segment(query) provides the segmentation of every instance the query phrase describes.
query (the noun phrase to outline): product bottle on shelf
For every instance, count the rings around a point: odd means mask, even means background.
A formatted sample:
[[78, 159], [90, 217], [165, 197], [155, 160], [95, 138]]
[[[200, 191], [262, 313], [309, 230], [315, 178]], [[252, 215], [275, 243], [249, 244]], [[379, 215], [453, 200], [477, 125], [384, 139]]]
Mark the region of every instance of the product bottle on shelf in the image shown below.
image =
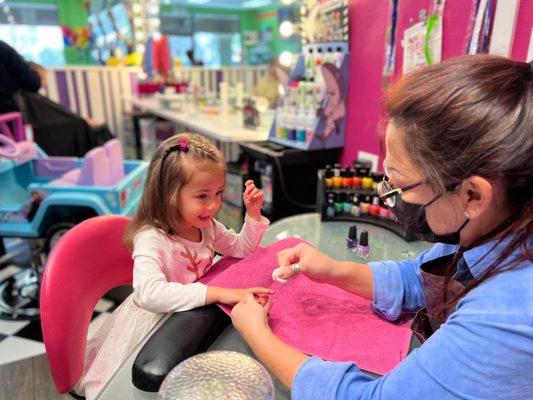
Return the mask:
[[306, 135], [305, 142], [310, 143], [314, 133], [316, 121], [315, 109], [310, 109], [307, 111], [306, 118]]
[[306, 114], [304, 109], [299, 109], [296, 120], [297, 120], [296, 129], [296, 141], [304, 143], [306, 142], [306, 136], [307, 114]]
[[335, 212], [334, 195], [333, 193], [328, 193], [327, 199], [326, 214], [329, 217], [333, 217], [335, 216]]
[[287, 134], [287, 140], [291, 140], [292, 141], [296, 140], [296, 116], [295, 109], [293, 108], [288, 111], [286, 118]]
[[370, 196], [367, 195], [363, 197], [363, 199], [360, 204], [360, 210], [362, 215], [368, 215], [370, 211]]
[[347, 189], [351, 188], [352, 181], [353, 179], [353, 175], [351, 169], [347, 168], [345, 168], [345, 171], [343, 179], [342, 186]]
[[335, 199], [334, 203], [335, 209], [335, 214], [338, 215], [342, 214], [343, 208], [344, 198], [343, 200], [342, 195], [345, 195], [345, 193], [336, 192], [334, 197]]
[[281, 139], [282, 138], [284, 137], [283, 133], [284, 123], [284, 116], [283, 109], [279, 109], [276, 118], [276, 137]]
[[329, 189], [333, 188], [333, 173], [332, 169], [330, 165], [326, 165], [324, 174], [325, 180], [326, 188]]
[[354, 177], [352, 179], [352, 187], [355, 189], [359, 189], [361, 188], [362, 180], [360, 168], [356, 168], [355, 171]]
[[334, 172], [333, 179], [333, 186], [335, 189], [339, 189], [341, 187], [342, 183], [342, 179], [340, 173], [340, 164], [335, 164], [334, 167], [333, 174]]
[[313, 48], [309, 48], [307, 53], [306, 53], [304, 57], [305, 63], [305, 75], [306, 79], [311, 79], [314, 75], [314, 53]]
[[343, 205], [343, 213], [347, 215], [349, 215], [353, 206], [352, 200], [352, 196], [348, 195], [348, 193], [342, 193], [344, 194]]
[[335, 51], [333, 59], [333, 63], [336, 67], [340, 69], [342, 65], [343, 57], [344, 59], [344, 54], [341, 47], [337, 47], [336, 52]]
[[379, 196], [375, 195], [377, 196], [373, 196], [372, 201], [372, 203], [369, 210], [370, 214], [374, 216], [378, 216], [380, 213], [380, 200]]
[[359, 217], [361, 215], [360, 208], [360, 204], [359, 195], [355, 194], [353, 195], [352, 204], [352, 208], [350, 212], [351, 215], [355, 217]]

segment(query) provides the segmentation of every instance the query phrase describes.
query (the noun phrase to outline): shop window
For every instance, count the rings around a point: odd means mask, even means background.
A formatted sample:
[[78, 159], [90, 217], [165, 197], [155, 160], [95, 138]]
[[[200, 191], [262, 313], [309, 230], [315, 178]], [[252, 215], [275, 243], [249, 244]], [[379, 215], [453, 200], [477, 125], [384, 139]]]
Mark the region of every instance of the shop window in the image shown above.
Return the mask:
[[4, 2], [0, 4], [0, 38], [14, 48], [27, 59], [38, 63], [46, 67], [60, 66], [65, 64], [63, 35], [59, 23], [57, 6], [55, 4], [24, 2]]
[[161, 30], [169, 36], [170, 47], [173, 58], [178, 59], [186, 66], [191, 66], [186, 54], [189, 49], [193, 49], [195, 59], [202, 62], [205, 67], [217, 67], [241, 64], [242, 56], [240, 25], [240, 18], [234, 15], [171, 13], [162, 13], [161, 18]]

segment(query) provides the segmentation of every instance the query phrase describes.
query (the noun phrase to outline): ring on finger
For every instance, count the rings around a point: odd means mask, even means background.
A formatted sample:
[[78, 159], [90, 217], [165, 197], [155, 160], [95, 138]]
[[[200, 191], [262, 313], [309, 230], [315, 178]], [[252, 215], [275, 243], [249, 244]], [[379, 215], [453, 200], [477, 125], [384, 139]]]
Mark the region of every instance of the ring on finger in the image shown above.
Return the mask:
[[300, 274], [301, 273], [301, 269], [298, 263], [294, 263], [296, 264], [292, 264], [291, 269], [294, 275]]

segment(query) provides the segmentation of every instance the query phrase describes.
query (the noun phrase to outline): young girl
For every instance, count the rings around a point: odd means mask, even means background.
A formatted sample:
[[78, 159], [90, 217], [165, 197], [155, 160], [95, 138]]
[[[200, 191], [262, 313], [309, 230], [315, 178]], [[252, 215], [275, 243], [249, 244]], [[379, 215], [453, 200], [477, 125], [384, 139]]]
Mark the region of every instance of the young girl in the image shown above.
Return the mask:
[[214, 219], [221, 206], [226, 174], [226, 166], [222, 155], [208, 140], [198, 135], [180, 134], [169, 139], [160, 146], [152, 158], [137, 213], [125, 232], [124, 242], [126, 247], [133, 250], [133, 294], [127, 298], [108, 319], [93, 338], [88, 341], [84, 374], [75, 388], [76, 393], [83, 394], [89, 399], [94, 398], [118, 367], [165, 313], [184, 311], [217, 302], [232, 305], [244, 299], [251, 293], [264, 299], [271, 291], [265, 288], [229, 289], [205, 285], [196, 281], [210, 269], [216, 252], [233, 257], [242, 258], [254, 251], [258, 246], [270, 222], [260, 214], [263, 195], [251, 181], [246, 182], [246, 187], [243, 197], [247, 211], [244, 224], [240, 234], [226, 228]]

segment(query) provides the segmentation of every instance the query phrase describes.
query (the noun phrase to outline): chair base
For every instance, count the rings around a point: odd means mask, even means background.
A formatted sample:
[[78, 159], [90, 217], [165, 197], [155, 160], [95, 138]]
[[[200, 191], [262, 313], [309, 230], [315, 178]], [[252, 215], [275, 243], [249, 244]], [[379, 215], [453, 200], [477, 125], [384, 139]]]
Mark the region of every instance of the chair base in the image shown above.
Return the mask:
[[[43, 252], [43, 243], [42, 239], [29, 239], [31, 258], [31, 265], [12, 276], [0, 282], [0, 318], [16, 320], [36, 320], [40, 318], [39, 299], [42, 272], [45, 262], [45, 255]], [[7, 255], [2, 258], [12, 258], [12, 255]]]
[[6, 318], [14, 320], [34, 320], [39, 319], [40, 315], [39, 304], [39, 280], [33, 269], [27, 268], [0, 283], [0, 315]]

